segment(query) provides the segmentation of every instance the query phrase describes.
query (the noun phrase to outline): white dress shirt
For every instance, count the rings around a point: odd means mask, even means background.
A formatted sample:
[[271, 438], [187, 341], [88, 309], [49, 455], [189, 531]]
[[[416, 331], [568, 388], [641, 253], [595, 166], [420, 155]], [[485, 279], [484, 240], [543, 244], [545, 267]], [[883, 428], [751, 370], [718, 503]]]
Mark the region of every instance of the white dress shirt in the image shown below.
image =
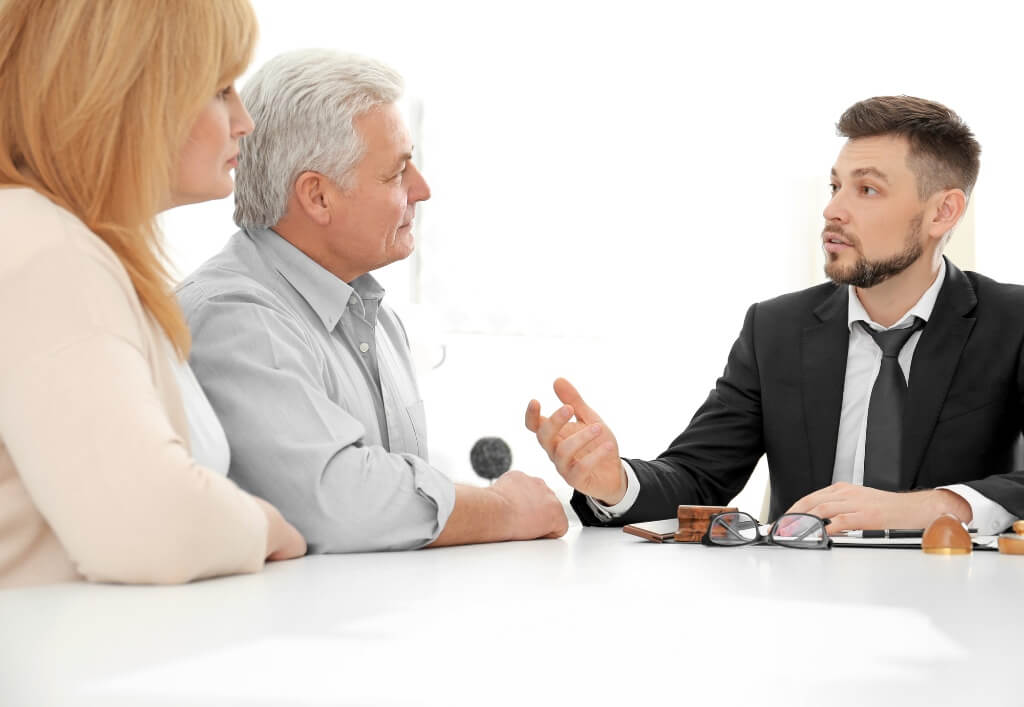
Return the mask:
[[171, 358], [188, 424], [192, 457], [197, 463], [223, 476], [228, 476], [230, 460], [230, 450], [223, 428], [188, 363], [179, 360], [172, 353]]
[[[843, 398], [832, 482], [863, 484], [865, 445], [868, 407], [872, 389], [881, 366], [882, 352], [871, 336], [855, 323], [862, 320], [877, 331], [906, 328], [913, 325], [914, 316], [928, 322], [946, 274], [946, 266], [944, 258], [938, 275], [916, 304], [892, 326], [887, 328], [871, 320], [859, 299], [853, 286], [849, 287], [848, 310], [849, 344]], [[965, 484], [956, 484], [942, 487], [960, 495], [970, 506], [974, 515], [970, 525], [982, 534], [995, 534], [1002, 531], [1017, 519], [1004, 508]], [[631, 508], [639, 494], [639, 482], [631, 466], [623, 460], [623, 466], [627, 479], [627, 491], [622, 500], [613, 506], [607, 506], [587, 496], [588, 505], [600, 518], [609, 519], [621, 516]], [[911, 335], [897, 357], [906, 380], [910, 381], [912, 359], [921, 334], [920, 330]]]

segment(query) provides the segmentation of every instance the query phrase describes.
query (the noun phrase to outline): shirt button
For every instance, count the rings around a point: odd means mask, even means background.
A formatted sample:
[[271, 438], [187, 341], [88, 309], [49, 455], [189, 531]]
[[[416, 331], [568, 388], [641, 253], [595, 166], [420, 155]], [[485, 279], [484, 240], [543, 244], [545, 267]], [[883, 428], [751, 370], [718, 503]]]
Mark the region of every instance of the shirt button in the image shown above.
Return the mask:
[[366, 353], [369, 349], [370, 348], [368, 343], [364, 342], [363, 342], [359, 344], [359, 349], [362, 353]]
[[358, 300], [356, 296], [352, 295], [350, 298], [349, 302], [352, 306], [356, 304]]

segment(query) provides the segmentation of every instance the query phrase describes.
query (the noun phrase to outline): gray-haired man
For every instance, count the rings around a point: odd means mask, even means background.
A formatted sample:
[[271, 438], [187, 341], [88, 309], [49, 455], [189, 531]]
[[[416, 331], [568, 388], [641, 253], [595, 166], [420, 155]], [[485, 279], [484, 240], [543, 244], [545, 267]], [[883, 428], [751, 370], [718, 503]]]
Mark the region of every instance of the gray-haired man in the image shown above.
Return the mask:
[[243, 488], [274, 503], [306, 538], [311, 552], [349, 552], [562, 536], [568, 527], [562, 505], [543, 481], [513, 471], [487, 489], [456, 485], [428, 464], [423, 410], [401, 322], [382, 302], [384, 291], [369, 272], [408, 256], [414, 248], [412, 224], [416, 204], [429, 198], [429, 187], [413, 162], [411, 139], [395, 103], [402, 91], [401, 78], [389, 68], [369, 59], [322, 50], [309, 50], [280, 55], [266, 64], [247, 83], [242, 96], [256, 123], [255, 131], [242, 143], [237, 172], [235, 221], [241, 228], [220, 253], [184, 281], [177, 292], [193, 335], [191, 363], [225, 428], [232, 454], [230, 476]]

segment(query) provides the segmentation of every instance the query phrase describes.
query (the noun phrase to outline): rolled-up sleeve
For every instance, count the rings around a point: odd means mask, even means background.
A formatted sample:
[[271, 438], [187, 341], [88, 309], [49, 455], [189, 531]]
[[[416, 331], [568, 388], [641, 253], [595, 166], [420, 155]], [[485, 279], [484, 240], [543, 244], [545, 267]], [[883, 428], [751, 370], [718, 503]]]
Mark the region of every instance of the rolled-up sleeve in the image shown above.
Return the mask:
[[299, 324], [272, 301], [254, 293], [205, 295], [196, 283], [179, 292], [193, 335], [191, 365], [223, 424], [231, 447], [230, 477], [243, 488], [272, 502], [305, 536], [310, 552], [325, 553], [414, 549], [436, 540], [454, 507], [454, 486], [445, 475], [414, 454], [392, 453], [380, 445], [367, 444], [364, 424], [346, 409], [343, 399], [331, 394], [324, 355]]

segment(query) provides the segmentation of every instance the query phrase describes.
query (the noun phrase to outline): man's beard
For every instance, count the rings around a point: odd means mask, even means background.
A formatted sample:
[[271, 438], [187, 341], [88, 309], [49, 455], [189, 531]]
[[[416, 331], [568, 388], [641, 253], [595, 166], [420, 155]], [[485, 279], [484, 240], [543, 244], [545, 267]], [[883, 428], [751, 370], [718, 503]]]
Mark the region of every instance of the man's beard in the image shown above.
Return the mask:
[[904, 271], [920, 258], [924, 250], [919, 237], [923, 220], [923, 212], [911, 220], [908, 234], [904, 242], [904, 250], [893, 257], [884, 260], [870, 261], [863, 256], [859, 257], [852, 267], [842, 268], [837, 259], [827, 261], [825, 265], [825, 274], [835, 283], [841, 285], [850, 285], [860, 288], [870, 288]]

